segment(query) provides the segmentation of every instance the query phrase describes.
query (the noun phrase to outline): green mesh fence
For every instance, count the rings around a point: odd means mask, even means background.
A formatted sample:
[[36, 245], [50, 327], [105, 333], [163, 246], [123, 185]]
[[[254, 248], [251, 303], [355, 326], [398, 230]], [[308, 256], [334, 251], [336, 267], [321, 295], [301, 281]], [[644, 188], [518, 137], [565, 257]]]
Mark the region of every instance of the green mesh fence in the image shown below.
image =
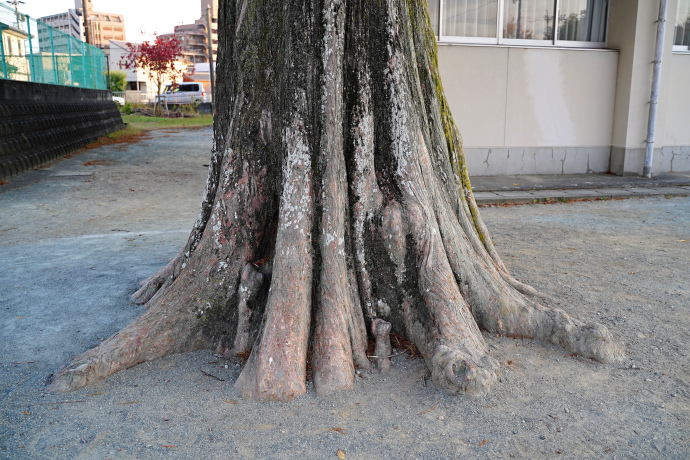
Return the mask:
[[103, 51], [71, 36], [4, 5], [0, 5], [0, 29], [2, 36], [0, 43], [0, 52], [2, 59], [0, 70], [0, 78], [94, 89], [107, 89], [106, 59]]

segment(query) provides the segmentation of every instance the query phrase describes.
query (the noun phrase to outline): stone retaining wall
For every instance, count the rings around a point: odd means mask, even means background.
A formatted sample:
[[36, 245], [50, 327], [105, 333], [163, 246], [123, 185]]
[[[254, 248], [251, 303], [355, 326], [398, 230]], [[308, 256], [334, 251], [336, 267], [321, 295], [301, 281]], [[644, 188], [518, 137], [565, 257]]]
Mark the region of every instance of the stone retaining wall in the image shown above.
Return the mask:
[[51, 85], [8, 80], [0, 80], [0, 178], [6, 178], [21, 173], [76, 150], [94, 141], [103, 135], [124, 127], [121, 117], [109, 91]]

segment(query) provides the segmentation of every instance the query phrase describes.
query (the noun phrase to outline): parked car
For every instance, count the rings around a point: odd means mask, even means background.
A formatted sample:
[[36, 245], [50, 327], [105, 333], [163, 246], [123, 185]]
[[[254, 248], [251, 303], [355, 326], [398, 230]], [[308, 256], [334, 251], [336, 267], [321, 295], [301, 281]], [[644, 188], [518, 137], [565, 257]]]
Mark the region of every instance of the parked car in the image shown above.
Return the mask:
[[182, 82], [184, 83], [166, 85], [164, 90], [160, 95], [160, 99], [156, 95], [156, 102], [171, 104], [187, 104], [200, 102], [204, 102], [205, 92], [201, 83], [195, 82]]
[[125, 100], [123, 97], [113, 96], [112, 98], [114, 102], [116, 102], [118, 105], [123, 106], [125, 105]]

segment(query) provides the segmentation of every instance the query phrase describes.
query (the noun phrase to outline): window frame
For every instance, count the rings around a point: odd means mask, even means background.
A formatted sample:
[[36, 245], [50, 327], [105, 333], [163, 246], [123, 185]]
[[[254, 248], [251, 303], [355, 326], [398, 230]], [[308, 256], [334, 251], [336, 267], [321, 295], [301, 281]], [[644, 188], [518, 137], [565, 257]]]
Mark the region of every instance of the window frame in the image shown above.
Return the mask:
[[[479, 37], [447, 36], [443, 35], [443, 15], [444, 5], [446, 0], [439, 0], [438, 11], [438, 34], [436, 37], [439, 44], [477, 44], [533, 47], [578, 48], [598, 49], [607, 47], [607, 41], [600, 42], [580, 41], [558, 40], [558, 35], [559, 29], [557, 20], [560, 9], [561, 0], [554, 0], [554, 12], [553, 25], [554, 35], [552, 39], [548, 40], [520, 39], [508, 39], [503, 37], [504, 0], [497, 0], [497, 10], [496, 37]], [[610, 0], [606, 10], [606, 18], [605, 35], [607, 39], [609, 34]]]
[[673, 41], [674, 43], [672, 47], [672, 52], [677, 53], [690, 53], [690, 44], [686, 45], [675, 45], [675, 28], [680, 18], [681, 13], [680, 8], [680, 0], [679, 3], [679, 7], [676, 13], [676, 17], [673, 22], [673, 26], [674, 34]]

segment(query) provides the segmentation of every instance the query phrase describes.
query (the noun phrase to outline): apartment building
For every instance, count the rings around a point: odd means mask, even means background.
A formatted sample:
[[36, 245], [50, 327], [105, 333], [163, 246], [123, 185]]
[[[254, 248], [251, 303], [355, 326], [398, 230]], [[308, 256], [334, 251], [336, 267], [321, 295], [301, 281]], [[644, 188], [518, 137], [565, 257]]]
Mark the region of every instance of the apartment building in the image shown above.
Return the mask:
[[206, 10], [207, 6], [211, 7], [211, 42], [214, 63], [217, 61], [218, 39], [218, 0], [200, 0], [201, 17], [192, 24], [186, 24], [175, 26], [173, 34], [165, 34], [161, 37], [167, 37], [175, 35], [180, 39], [182, 47], [180, 58], [192, 64], [204, 63], [208, 63], [208, 37], [206, 15]]
[[49, 16], [38, 18], [38, 20], [79, 40], [83, 40], [82, 20], [79, 12], [75, 9], [68, 9], [67, 12]]
[[201, 18], [206, 25], [206, 12], [207, 6], [211, 6], [211, 29], [212, 43], [213, 61], [216, 62], [217, 61], [218, 39], [218, 0], [200, 0], [201, 14]]
[[[92, 0], [86, 0], [86, 5], [88, 12], [88, 37], [84, 37], [85, 41], [103, 50], [109, 55], [109, 40], [126, 41], [126, 36], [124, 15], [113, 13], [106, 13], [93, 11], [93, 4]], [[75, 0], [75, 8], [81, 14], [83, 14], [84, 6], [83, 0]]]
[[107, 49], [110, 40], [117, 40], [122, 41], [126, 40], [125, 26], [124, 21], [124, 16], [120, 14], [106, 13], [90, 11], [88, 20], [89, 24], [90, 42], [92, 45], [102, 49]]
[[164, 34], [160, 36], [163, 38], [168, 38], [172, 36], [176, 36], [180, 39], [181, 48], [180, 59], [192, 64], [203, 63], [208, 63], [207, 41], [208, 42], [207, 36], [206, 21], [200, 19], [191, 24], [186, 24], [175, 26], [173, 34]]

